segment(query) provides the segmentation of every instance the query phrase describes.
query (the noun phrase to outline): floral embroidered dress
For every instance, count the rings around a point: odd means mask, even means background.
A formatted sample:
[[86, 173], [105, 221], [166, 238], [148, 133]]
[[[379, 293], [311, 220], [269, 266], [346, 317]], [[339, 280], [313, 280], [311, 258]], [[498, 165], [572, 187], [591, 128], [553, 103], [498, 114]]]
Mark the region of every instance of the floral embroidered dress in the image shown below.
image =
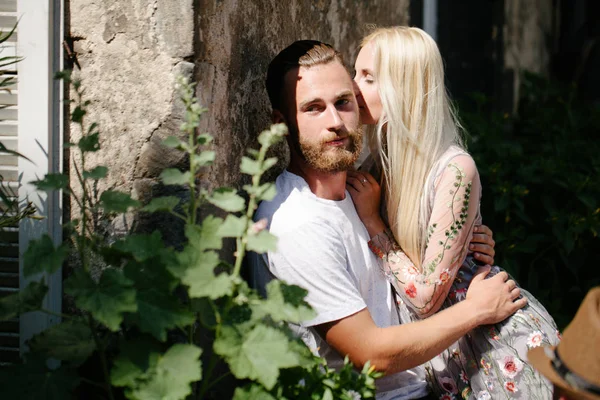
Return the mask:
[[[472, 237], [473, 225], [481, 223], [479, 202], [481, 193], [481, 185], [475, 164], [471, 157], [459, 148], [451, 147], [433, 169], [428, 181], [431, 194], [422, 206], [430, 217], [427, 229], [427, 243], [422, 262], [424, 272], [420, 272], [394, 241], [391, 232], [379, 234], [370, 241], [371, 249], [381, 258], [384, 272], [394, 287], [401, 300], [409, 309], [403, 318], [413, 320], [426, 318], [440, 310], [464, 299], [471, 280], [478, 267], [468, 251], [468, 245]], [[522, 294], [528, 298], [527, 306], [499, 324], [479, 327], [469, 333], [425, 365], [428, 381], [433, 392], [441, 399], [505, 399], [516, 398], [532, 400], [552, 399], [552, 385], [528, 364], [526, 354], [529, 349], [544, 344], [556, 345], [561, 337], [552, 318], [541, 304], [528, 292], [521, 289]], [[493, 267], [491, 275], [500, 271], [499, 267]]]

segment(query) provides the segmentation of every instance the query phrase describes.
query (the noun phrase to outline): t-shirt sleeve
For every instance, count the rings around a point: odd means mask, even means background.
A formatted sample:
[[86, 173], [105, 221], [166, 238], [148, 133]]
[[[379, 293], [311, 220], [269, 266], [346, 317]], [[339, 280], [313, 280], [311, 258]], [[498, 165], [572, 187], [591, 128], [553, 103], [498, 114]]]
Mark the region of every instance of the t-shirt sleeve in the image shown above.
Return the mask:
[[340, 236], [329, 226], [324, 222], [309, 221], [294, 229], [283, 233], [273, 232], [278, 238], [277, 252], [269, 252], [269, 268], [275, 277], [289, 284], [297, 285], [309, 291], [306, 300], [318, 314], [315, 318], [309, 321], [305, 321], [302, 325], [308, 327], [342, 319], [364, 309], [366, 305], [358, 289], [358, 282], [348, 269], [348, 262], [345, 247]]

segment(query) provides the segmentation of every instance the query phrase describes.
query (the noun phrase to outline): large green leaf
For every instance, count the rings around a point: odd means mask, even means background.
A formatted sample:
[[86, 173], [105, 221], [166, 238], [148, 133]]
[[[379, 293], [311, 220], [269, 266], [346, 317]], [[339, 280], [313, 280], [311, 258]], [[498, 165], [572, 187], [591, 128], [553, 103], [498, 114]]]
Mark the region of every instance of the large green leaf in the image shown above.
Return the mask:
[[247, 238], [247, 249], [258, 253], [264, 253], [268, 251], [275, 251], [277, 247], [277, 237], [265, 230], [263, 230], [255, 234], [250, 234]]
[[140, 205], [139, 201], [132, 199], [128, 194], [121, 192], [117, 191], [107, 190], [102, 193], [100, 197], [100, 204], [102, 208], [109, 212], [124, 213], [130, 208], [135, 207], [139, 207]]
[[119, 355], [114, 362], [114, 365], [110, 372], [110, 377], [112, 385], [119, 387], [134, 387], [136, 384], [136, 380], [144, 380], [150, 377], [150, 371], [155, 367], [159, 357], [160, 348], [157, 342], [148, 336], [136, 336], [135, 340], [127, 341], [122, 341], [119, 346], [120, 351]]
[[161, 179], [165, 185], [181, 185], [189, 183], [190, 177], [190, 171], [182, 172], [177, 169], [172, 168], [168, 168], [163, 171], [160, 176]]
[[243, 334], [232, 326], [223, 326], [219, 337], [215, 340], [214, 347], [215, 352], [225, 358], [229, 365], [233, 374], [240, 379], [248, 378], [259, 382], [269, 389], [273, 388], [279, 375], [279, 370], [300, 365], [300, 360], [298, 355], [290, 349], [290, 341], [284, 333], [272, 327], [264, 325], [258, 325], [247, 334]]
[[160, 197], [152, 199], [149, 204], [148, 204], [142, 208], [142, 211], [150, 212], [165, 211], [169, 212], [173, 210], [179, 203], [180, 199], [174, 196], [168, 196], [164, 197]]
[[46, 357], [71, 362], [76, 365], [81, 364], [91, 355], [95, 348], [95, 345], [89, 325], [78, 320], [68, 320], [60, 324], [55, 325], [35, 336], [28, 343], [30, 349], [34, 352], [42, 354]]
[[221, 188], [214, 191], [211, 196], [207, 198], [210, 203], [228, 212], [238, 212], [244, 210], [245, 206], [245, 199], [238, 195], [234, 189], [228, 188]]
[[176, 344], [169, 349], [166, 353], [159, 358], [149, 375], [149, 379], [139, 383], [126, 394], [130, 399], [149, 400], [175, 400], [184, 399], [192, 392], [190, 384], [201, 379], [202, 374], [200, 357], [202, 350], [196, 346], [188, 344]]
[[227, 274], [223, 274], [215, 275], [214, 270], [219, 263], [219, 258], [217, 253], [213, 251], [202, 252], [189, 244], [182, 252], [178, 254], [178, 264], [169, 267], [171, 272], [180, 278], [182, 282], [189, 287], [189, 292], [190, 297], [208, 297], [215, 299], [230, 294], [232, 290], [232, 283], [231, 276]]
[[58, 173], [56, 174], [46, 174], [42, 180], [33, 181], [31, 182], [38, 190], [47, 191], [60, 190], [68, 188], [69, 184], [69, 178], [67, 175]]
[[117, 250], [123, 253], [130, 254], [137, 261], [142, 262], [146, 260], [160, 255], [164, 248], [160, 232], [155, 230], [151, 235], [143, 234], [134, 234], [126, 236], [125, 238], [114, 243], [113, 247]]
[[45, 358], [36, 358], [29, 356], [25, 364], [17, 364], [8, 368], [2, 369], [2, 373], [0, 373], [0, 399], [7, 399], [32, 400], [62, 400], [72, 398], [72, 392], [79, 385], [80, 379], [78, 375], [73, 371], [64, 367], [54, 370], [47, 369]]
[[186, 225], [185, 230], [185, 234], [190, 245], [201, 251], [213, 249], [221, 249], [222, 245], [221, 237], [217, 233], [217, 232], [223, 223], [223, 219], [209, 215], [203, 220], [201, 225]]
[[64, 243], [55, 248], [52, 240], [49, 235], [44, 235], [39, 239], [35, 239], [30, 242], [27, 249], [24, 254], [24, 266], [23, 273], [25, 277], [28, 277], [43, 272], [53, 273], [59, 269], [60, 269], [69, 252], [68, 246]]
[[150, 333], [159, 340], [163, 341], [167, 340], [167, 331], [177, 327], [183, 328], [194, 322], [194, 315], [183, 307], [177, 296], [172, 293], [178, 282], [158, 259], [150, 259], [143, 263], [129, 262], [124, 269], [125, 276], [134, 282], [134, 286], [137, 292], [136, 298], [137, 310], [134, 314], [127, 314], [126, 321], [135, 324], [144, 332]]
[[144, 290], [138, 290], [136, 299], [137, 303], [137, 312], [130, 316], [127, 320], [137, 324], [141, 331], [149, 333], [161, 341], [166, 341], [167, 337], [167, 330], [179, 327], [184, 327], [192, 324], [195, 319], [194, 314], [188, 311], [180, 304], [175, 295], [161, 290], [148, 288]]
[[262, 311], [269, 314], [274, 321], [282, 321], [298, 323], [312, 319], [316, 315], [308, 303], [304, 299], [308, 292], [304, 289], [298, 286], [292, 285], [288, 285], [278, 280], [273, 280], [267, 286], [267, 300], [262, 302], [260, 307]]
[[112, 331], [117, 331], [123, 319], [124, 312], [135, 312], [137, 309], [136, 298], [136, 292], [133, 287], [133, 282], [125, 277], [120, 270], [110, 269], [103, 272], [98, 284], [96, 284], [86, 272], [79, 270], [65, 281], [65, 292], [75, 298], [76, 305], [81, 309], [90, 312], [94, 318], [104, 324]]
[[0, 298], [0, 321], [11, 319], [19, 315], [27, 312], [36, 311], [42, 308], [43, 300], [48, 290], [48, 288], [44, 282], [31, 282], [29, 285], [15, 293]]

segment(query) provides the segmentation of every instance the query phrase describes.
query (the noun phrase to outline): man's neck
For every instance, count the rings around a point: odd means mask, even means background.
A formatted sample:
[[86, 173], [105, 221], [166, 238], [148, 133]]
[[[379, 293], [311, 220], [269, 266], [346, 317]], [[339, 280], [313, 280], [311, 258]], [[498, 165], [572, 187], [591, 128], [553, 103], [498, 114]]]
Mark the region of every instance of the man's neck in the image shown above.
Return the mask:
[[304, 162], [293, 162], [296, 160], [292, 160], [287, 169], [290, 172], [302, 177], [307, 183], [312, 191], [317, 197], [325, 199], [338, 201], [345, 199], [346, 181], [346, 172], [325, 172], [316, 170], [308, 165]]

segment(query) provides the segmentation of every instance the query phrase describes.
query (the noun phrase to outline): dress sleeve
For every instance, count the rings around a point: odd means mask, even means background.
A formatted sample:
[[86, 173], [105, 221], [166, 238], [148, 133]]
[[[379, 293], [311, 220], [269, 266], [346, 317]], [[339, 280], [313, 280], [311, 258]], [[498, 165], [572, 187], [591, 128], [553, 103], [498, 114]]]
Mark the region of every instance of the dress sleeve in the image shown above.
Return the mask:
[[374, 237], [369, 244], [372, 251], [383, 260], [384, 271], [405, 303], [423, 319], [438, 311], [447, 296], [456, 275], [468, 252], [468, 246], [472, 238], [473, 227], [479, 213], [479, 202], [481, 187], [478, 173], [474, 162], [469, 155], [460, 155], [451, 159], [437, 180], [431, 216], [427, 226], [427, 238], [424, 258], [421, 262], [422, 272], [418, 269], [396, 243], [391, 232], [387, 231]]

